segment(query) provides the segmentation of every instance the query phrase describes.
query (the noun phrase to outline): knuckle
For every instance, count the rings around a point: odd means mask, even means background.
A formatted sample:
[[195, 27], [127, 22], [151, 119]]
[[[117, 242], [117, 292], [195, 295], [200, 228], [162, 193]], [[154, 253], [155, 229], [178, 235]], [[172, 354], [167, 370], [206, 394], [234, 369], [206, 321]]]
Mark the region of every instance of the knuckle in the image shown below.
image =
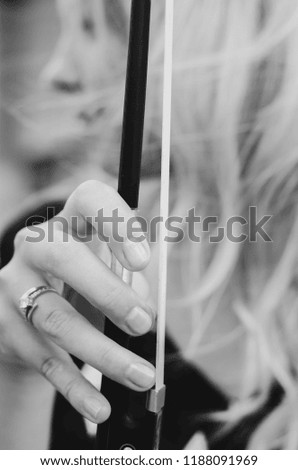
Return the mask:
[[123, 302], [128, 296], [127, 289], [125, 285], [120, 284], [116, 286], [113, 286], [113, 289], [105, 293], [104, 296], [103, 302], [105, 306], [108, 310], [116, 312], [119, 308], [120, 307], [121, 307], [121, 311], [123, 311]]
[[68, 401], [72, 401], [71, 400], [74, 396], [78, 396], [79, 394], [78, 392], [80, 388], [81, 382], [80, 378], [76, 377], [74, 377], [67, 382], [62, 392], [63, 392], [63, 394]]
[[68, 334], [71, 328], [71, 324], [69, 318], [67, 314], [61, 310], [55, 309], [49, 311], [46, 316], [43, 322], [42, 327], [43, 331], [52, 339], [57, 339]]
[[18, 251], [24, 247], [24, 245], [27, 245], [29, 237], [33, 235], [32, 234], [29, 227], [25, 227], [18, 231], [14, 239], [14, 246], [15, 250], [19, 250]]
[[64, 239], [66, 240], [61, 239], [61, 235], [58, 231], [54, 243], [48, 243], [44, 248], [44, 255], [42, 256], [43, 264], [43, 268], [49, 271], [53, 274], [59, 275], [60, 270], [61, 266], [65, 266], [72, 258], [71, 249], [71, 240]]
[[95, 180], [87, 180], [79, 185], [75, 191], [74, 193], [79, 199], [83, 199], [91, 195], [94, 195], [95, 190], [97, 194], [99, 188], [101, 184], [99, 181]]
[[[98, 356], [97, 363], [97, 365], [98, 369], [104, 372], [105, 371], [109, 368], [109, 365], [113, 362], [115, 351], [115, 346], [112, 344], [108, 345], [105, 346], [105, 347]], [[110, 374], [114, 374], [112, 370], [109, 370]]]
[[97, 180], [89, 180], [80, 184], [73, 194], [75, 198], [79, 203], [83, 203], [90, 200], [90, 198], [94, 199], [94, 196], [99, 199], [105, 199], [113, 197], [117, 195], [117, 191], [112, 187], [104, 183]]
[[14, 245], [15, 253], [23, 260], [28, 264], [39, 264], [40, 250], [43, 249], [44, 251], [44, 243], [41, 243], [44, 241], [46, 234], [46, 228], [45, 224], [39, 224], [38, 226], [26, 227], [20, 230], [16, 235], [14, 239]]
[[14, 248], [17, 249], [24, 243], [26, 230], [25, 228], [24, 228], [17, 232], [17, 233], [14, 240]]
[[63, 365], [61, 361], [55, 357], [47, 357], [47, 358], [43, 360], [40, 370], [42, 375], [48, 380], [51, 382], [55, 382], [57, 378], [57, 376], [63, 372]]

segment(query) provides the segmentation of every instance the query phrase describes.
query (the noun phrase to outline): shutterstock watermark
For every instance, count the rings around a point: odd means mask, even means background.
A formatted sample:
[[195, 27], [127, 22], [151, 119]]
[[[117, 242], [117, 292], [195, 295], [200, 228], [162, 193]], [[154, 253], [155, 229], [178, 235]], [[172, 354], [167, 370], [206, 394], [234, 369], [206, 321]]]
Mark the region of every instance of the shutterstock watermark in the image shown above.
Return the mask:
[[[273, 242], [266, 228], [273, 215], [265, 215], [259, 218], [256, 206], [250, 206], [247, 218], [238, 215], [232, 216], [226, 220], [224, 224], [215, 216], [202, 217], [196, 213], [194, 208], [190, 209], [185, 218], [173, 215], [164, 220], [159, 215], [148, 220], [140, 216], [133, 217], [126, 219], [119, 214], [119, 210], [115, 209], [111, 215], [106, 215], [103, 209], [99, 210], [95, 217], [86, 217], [82, 223], [82, 218], [75, 216], [68, 219], [59, 214], [49, 221], [46, 229], [41, 224], [47, 221], [47, 217], [33, 217], [28, 219], [26, 225], [28, 230], [26, 241], [34, 243], [43, 241], [54, 242], [58, 231], [63, 234], [63, 241], [67, 242], [70, 236], [74, 237], [77, 241], [87, 243], [93, 241], [95, 237], [107, 242], [117, 242], [121, 243], [128, 239], [133, 242], [140, 242], [147, 238], [152, 244], [158, 241], [159, 226], [164, 223], [167, 233], [165, 241], [169, 243], [179, 243], [186, 239], [195, 243], [199, 243], [203, 240], [213, 244], [220, 243], [226, 240], [239, 244], [248, 241], [252, 243], [259, 241]], [[49, 215], [53, 216], [53, 208], [48, 208]]]

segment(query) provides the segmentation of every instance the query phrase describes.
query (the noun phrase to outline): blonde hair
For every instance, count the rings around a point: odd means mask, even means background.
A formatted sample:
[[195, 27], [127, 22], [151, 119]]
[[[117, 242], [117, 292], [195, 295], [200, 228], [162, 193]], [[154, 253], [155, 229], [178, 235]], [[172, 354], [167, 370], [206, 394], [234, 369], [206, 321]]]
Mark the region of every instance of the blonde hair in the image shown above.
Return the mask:
[[[276, 382], [284, 392], [279, 405], [265, 417], [251, 436], [249, 448], [298, 448], [298, 358], [297, 337], [298, 330], [297, 267], [298, 212], [297, 201], [298, 177], [298, 64], [298, 6], [291, 0], [175, 0], [175, 25], [172, 132], [172, 155], [173, 167], [172, 214], [185, 216], [189, 208], [195, 208], [201, 217], [218, 216], [218, 226], [225, 226], [229, 218], [236, 215], [247, 217], [250, 205], [257, 208], [259, 217], [271, 214], [270, 233], [273, 243], [255, 242], [234, 243], [225, 238], [221, 243], [211, 244], [203, 234], [201, 243], [184, 242], [175, 246], [171, 253], [175, 263], [179, 262], [185, 284], [182, 298], [170, 300], [172, 308], [187, 308], [192, 312], [193, 332], [189, 347], [183, 354], [192, 361], [201, 354], [201, 338], [209, 324], [216, 321], [223, 307], [237, 318], [241, 327], [234, 334], [242, 334], [246, 357], [245, 368], [238, 373], [242, 391], [240, 398], [232, 401], [227, 412], [214, 414], [214, 418], [226, 423], [228, 429], [242, 418], [255, 412], [265, 405]], [[152, 22], [145, 144], [145, 150], [159, 151], [161, 135], [161, 116], [164, 1], [152, 0]], [[120, 103], [123, 91], [116, 78], [117, 93], [105, 103], [106, 111], [100, 123], [99, 143], [104, 154], [108, 152], [119, 133], [122, 115]], [[210, 345], [214, 349], [232, 341], [234, 331], [217, 344]]]
[[[278, 384], [283, 392], [281, 401], [262, 421], [252, 435], [249, 447], [298, 449], [298, 349], [297, 344], [298, 322], [297, 273], [298, 209], [297, 204], [298, 170], [298, 5], [292, 0], [175, 0], [174, 78], [173, 86], [172, 147], [173, 175], [172, 214], [185, 216], [188, 209], [195, 208], [201, 217], [218, 216], [218, 226], [225, 226], [228, 219], [234, 215], [247, 217], [250, 205], [257, 207], [259, 219], [264, 215], [273, 215], [268, 227], [273, 243], [257, 242], [233, 243], [226, 238], [220, 243], [212, 245], [203, 233], [201, 243], [186, 241], [176, 246], [171, 255], [180, 266], [185, 282], [182, 298], [172, 300], [171, 308], [187, 307], [192, 313], [193, 335], [185, 355], [191, 360], [201, 354], [200, 341], [209, 323], [216, 322], [223, 308], [238, 319], [245, 349], [247, 353], [246, 367], [238, 373], [242, 391], [240, 399], [232, 402], [228, 411], [213, 416], [229, 425], [258, 410], [267, 402], [274, 384]], [[145, 150], [159, 151], [161, 130], [161, 115], [164, 1], [153, 0], [151, 42], [145, 144]], [[99, 137], [96, 151], [90, 153], [90, 160], [97, 160], [99, 154], [117, 153], [122, 115], [121, 101], [124, 91], [114, 64], [102, 64], [106, 78], [110, 74], [109, 87], [98, 91], [98, 100], [105, 111], [95, 129]], [[103, 41], [100, 47], [105, 48], [108, 41]], [[232, 340], [229, 334], [223, 344]], [[214, 344], [220, 351], [221, 344]]]
[[[259, 216], [273, 215], [269, 226], [272, 243], [256, 242], [233, 243], [227, 239], [214, 246], [206, 238], [200, 243], [185, 242], [173, 250], [176, 262], [178, 255], [185, 284], [184, 296], [181, 302], [174, 301], [171, 306], [186, 306], [193, 311], [193, 335], [187, 357], [195, 357], [199, 354], [202, 331], [210, 321], [216, 322], [222, 307], [236, 315], [245, 332], [244, 342], [247, 352], [246, 367], [238, 373], [242, 386], [241, 398], [230, 405], [229, 411], [216, 416], [232, 423], [264, 406], [276, 382], [284, 392], [280, 403], [262, 422], [253, 434], [250, 443], [251, 448], [298, 448], [298, 393], [297, 302], [298, 180], [298, 60], [298, 8], [296, 2], [271, 0], [177, 0], [175, 18], [172, 154], [174, 170], [173, 214], [182, 214], [194, 206], [201, 217], [210, 215], [219, 217], [219, 226], [224, 226], [229, 218], [236, 215], [247, 217], [249, 206], [256, 206]], [[163, 2], [155, 1], [153, 5], [153, 22], [151, 64], [153, 91], [149, 95], [149, 118], [152, 125], [149, 131], [157, 135], [161, 127], [160, 116], [162, 77], [156, 72], [161, 69], [162, 53], [162, 16]]]

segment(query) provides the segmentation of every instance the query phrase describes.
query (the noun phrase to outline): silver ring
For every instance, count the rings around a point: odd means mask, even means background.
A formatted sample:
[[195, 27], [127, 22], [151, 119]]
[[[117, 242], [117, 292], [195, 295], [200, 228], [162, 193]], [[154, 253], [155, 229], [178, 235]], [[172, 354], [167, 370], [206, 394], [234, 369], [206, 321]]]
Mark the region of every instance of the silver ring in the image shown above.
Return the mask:
[[23, 318], [28, 322], [32, 323], [32, 316], [35, 310], [39, 306], [34, 302], [38, 297], [44, 294], [49, 292], [53, 292], [59, 295], [59, 293], [53, 288], [46, 286], [40, 286], [38, 287], [34, 287], [25, 292], [20, 298], [18, 304], [19, 310]]

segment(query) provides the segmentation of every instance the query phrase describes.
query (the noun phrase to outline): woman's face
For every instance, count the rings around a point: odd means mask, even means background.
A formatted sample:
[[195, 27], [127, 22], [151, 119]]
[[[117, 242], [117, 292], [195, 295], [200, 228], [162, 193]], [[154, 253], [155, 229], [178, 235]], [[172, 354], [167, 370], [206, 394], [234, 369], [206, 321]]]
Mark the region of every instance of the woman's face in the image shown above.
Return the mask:
[[128, 0], [56, 0], [61, 29], [60, 37], [54, 52], [42, 74], [43, 79], [56, 90], [68, 93], [76, 93], [93, 91], [108, 84], [106, 72], [109, 68], [109, 75], [111, 67], [115, 67], [115, 73], [121, 73], [125, 64], [126, 50], [128, 39], [128, 13], [129, 4]]
[[[59, 158], [65, 155], [77, 153], [81, 155], [83, 151], [80, 146], [84, 146], [84, 137], [92, 132], [92, 124], [97, 121], [103, 106], [103, 97], [111, 92], [111, 76], [117, 80], [124, 82], [127, 52], [129, 24], [130, 0], [56, 0], [56, 10], [58, 18], [59, 33], [54, 47], [40, 75], [38, 82], [34, 84], [34, 94], [29, 96], [22, 108], [24, 116], [23, 120], [33, 124], [29, 126], [22, 126], [22, 117], [19, 131], [20, 147], [30, 158], [41, 159], [50, 155]], [[46, 14], [40, 21], [47, 21]]]

